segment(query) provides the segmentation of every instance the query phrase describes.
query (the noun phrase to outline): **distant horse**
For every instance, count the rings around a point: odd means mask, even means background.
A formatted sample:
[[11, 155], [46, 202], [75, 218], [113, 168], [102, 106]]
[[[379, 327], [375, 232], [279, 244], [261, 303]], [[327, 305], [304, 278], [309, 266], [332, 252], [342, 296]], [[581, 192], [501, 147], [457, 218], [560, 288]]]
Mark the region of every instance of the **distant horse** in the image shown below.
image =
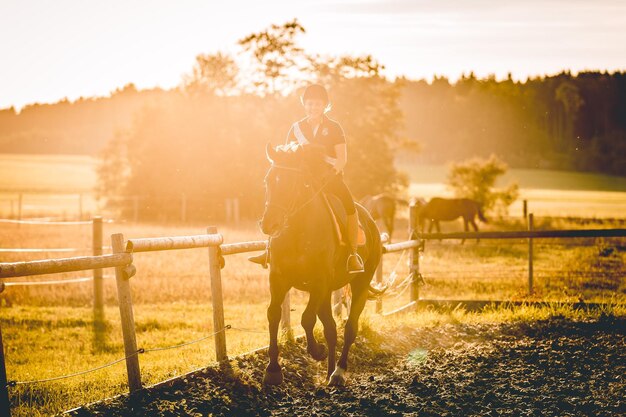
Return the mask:
[[360, 202], [369, 212], [374, 220], [382, 220], [389, 236], [389, 240], [390, 242], [393, 234], [396, 209], [396, 204], [401, 204], [408, 205], [407, 201], [383, 193], [373, 196], [367, 196], [360, 200]]
[[[371, 287], [370, 282], [382, 256], [379, 230], [374, 221], [364, 208], [357, 204], [358, 214], [368, 242], [357, 249], [365, 264], [364, 273], [348, 274], [346, 268], [348, 248], [339, 241], [332, 216], [313, 170], [309, 168], [310, 156], [307, 149], [272, 148], [268, 145], [266, 154], [271, 166], [265, 178], [266, 194], [265, 209], [260, 225], [263, 232], [270, 236], [270, 288], [271, 298], [267, 313], [270, 334], [269, 361], [264, 378], [264, 384], [276, 385], [282, 383], [283, 375], [278, 360], [279, 353], [277, 336], [281, 314], [281, 304], [291, 287], [310, 293], [309, 301], [302, 315], [301, 323], [306, 333], [307, 351], [316, 360], [321, 361], [328, 358], [327, 379], [329, 385], [344, 385], [349, 349], [354, 342], [358, 331], [358, 320], [370, 293], [382, 292]], [[339, 360], [336, 364], [337, 331], [331, 308], [331, 293], [349, 283], [351, 287], [352, 297], [349, 316], [345, 324], [343, 348]], [[318, 317], [322, 323], [328, 348], [315, 340], [313, 329]]]
[[441, 233], [439, 221], [452, 221], [462, 216], [464, 223], [464, 231], [469, 231], [468, 224], [471, 224], [475, 232], [479, 232], [475, 219], [477, 217], [483, 222], [487, 223], [487, 219], [484, 216], [480, 204], [476, 201], [467, 198], [459, 199], [448, 199], [435, 197], [418, 209], [417, 218], [420, 230], [424, 231], [424, 224], [426, 220], [430, 221], [428, 232], [432, 231], [434, 225], [439, 233]]

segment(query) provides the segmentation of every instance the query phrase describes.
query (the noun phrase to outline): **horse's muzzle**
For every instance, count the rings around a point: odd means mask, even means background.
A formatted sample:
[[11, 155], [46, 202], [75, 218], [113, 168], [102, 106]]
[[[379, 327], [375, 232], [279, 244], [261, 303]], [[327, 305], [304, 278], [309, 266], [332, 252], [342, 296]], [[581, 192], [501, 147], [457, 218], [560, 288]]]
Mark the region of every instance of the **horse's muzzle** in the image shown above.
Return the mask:
[[271, 220], [264, 216], [259, 222], [260, 230], [265, 234], [269, 236], [275, 237], [280, 231], [281, 227], [281, 223], [275, 220]]

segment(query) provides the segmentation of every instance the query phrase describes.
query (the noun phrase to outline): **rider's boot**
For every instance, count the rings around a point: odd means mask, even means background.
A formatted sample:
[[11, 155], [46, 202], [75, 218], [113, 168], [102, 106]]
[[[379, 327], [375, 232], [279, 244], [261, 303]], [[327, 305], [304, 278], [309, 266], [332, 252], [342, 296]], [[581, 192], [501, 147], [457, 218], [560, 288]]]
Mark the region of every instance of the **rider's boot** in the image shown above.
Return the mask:
[[362, 259], [357, 252], [358, 244], [358, 215], [355, 211], [355, 213], [347, 216], [347, 228], [348, 242], [350, 250], [350, 253], [347, 260], [347, 272], [351, 274], [356, 273], [364, 272], [364, 264]]

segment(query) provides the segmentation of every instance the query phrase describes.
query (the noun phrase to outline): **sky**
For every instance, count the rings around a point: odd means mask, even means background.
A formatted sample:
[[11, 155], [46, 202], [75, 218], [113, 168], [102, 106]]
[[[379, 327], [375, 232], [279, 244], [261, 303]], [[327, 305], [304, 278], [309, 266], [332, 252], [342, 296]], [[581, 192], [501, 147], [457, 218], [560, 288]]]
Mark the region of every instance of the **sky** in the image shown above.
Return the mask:
[[493, 74], [500, 79], [511, 73], [514, 79], [523, 81], [529, 76], [555, 74], [565, 69], [576, 73], [583, 70], [626, 71], [626, 0], [366, 0], [264, 0], [228, 1], [206, 0], [0, 0], [0, 109], [13, 106], [17, 109], [34, 102], [49, 103], [66, 98], [72, 101], [80, 97], [105, 96], [131, 82], [141, 89], [157, 87], [168, 89], [180, 84], [183, 74], [189, 73], [198, 54], [220, 52], [239, 53], [237, 41], [247, 35], [297, 18], [308, 32], [298, 39], [307, 52], [333, 56], [370, 54], [386, 67], [386, 76], [430, 80], [435, 75], [444, 75], [453, 80], [472, 71], [480, 78]]

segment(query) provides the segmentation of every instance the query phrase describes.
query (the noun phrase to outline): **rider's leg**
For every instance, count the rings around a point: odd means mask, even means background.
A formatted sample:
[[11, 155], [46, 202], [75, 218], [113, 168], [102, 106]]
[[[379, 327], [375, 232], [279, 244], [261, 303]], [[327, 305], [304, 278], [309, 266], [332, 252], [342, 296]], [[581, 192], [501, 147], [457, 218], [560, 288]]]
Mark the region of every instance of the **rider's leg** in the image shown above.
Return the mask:
[[338, 174], [328, 183], [324, 190], [329, 193], [335, 195], [339, 198], [343, 205], [347, 215], [347, 241], [350, 251], [347, 261], [347, 271], [350, 273], [358, 273], [364, 271], [364, 264], [357, 252], [358, 244], [358, 217], [352, 196], [344, 182], [342, 174]]
[[363, 262], [361, 258], [357, 253], [358, 243], [358, 214], [356, 212], [347, 216], [347, 230], [349, 246], [350, 250], [350, 254], [347, 260], [347, 264], [346, 268], [349, 273], [358, 273], [364, 271], [364, 266]]

